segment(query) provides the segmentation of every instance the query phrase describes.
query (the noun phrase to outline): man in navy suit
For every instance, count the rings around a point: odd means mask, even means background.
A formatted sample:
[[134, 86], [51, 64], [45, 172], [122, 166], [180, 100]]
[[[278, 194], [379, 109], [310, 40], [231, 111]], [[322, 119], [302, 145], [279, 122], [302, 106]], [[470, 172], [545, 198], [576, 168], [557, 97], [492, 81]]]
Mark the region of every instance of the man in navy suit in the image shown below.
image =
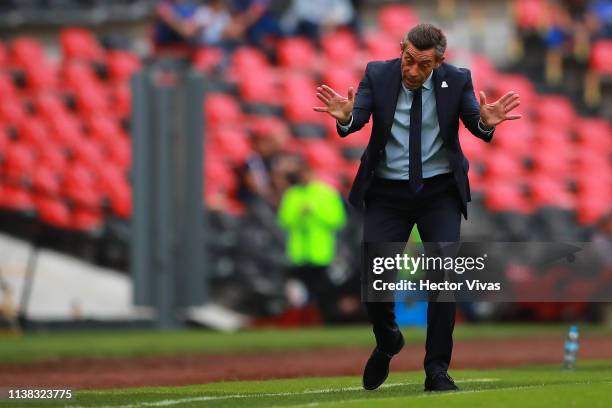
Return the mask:
[[[362, 128], [372, 117], [373, 126], [369, 143], [361, 158], [361, 163], [349, 194], [350, 203], [364, 213], [363, 242], [406, 242], [415, 223], [424, 243], [457, 242], [460, 236], [461, 213], [467, 220], [467, 202], [471, 200], [467, 173], [470, 166], [461, 149], [458, 136], [459, 120], [477, 137], [490, 143], [496, 126], [504, 121], [519, 119], [521, 115], [509, 113], [520, 105], [519, 94], [510, 91], [493, 103], [487, 103], [485, 92], [480, 92], [480, 104], [475, 97], [470, 71], [445, 63], [446, 38], [440, 29], [430, 24], [419, 24], [408, 32], [402, 41], [400, 58], [368, 63], [356, 94], [352, 88], [348, 88], [348, 96], [344, 97], [326, 85], [317, 88], [317, 97], [326, 106], [314, 107], [315, 111], [327, 113], [337, 120], [337, 132], [342, 138]], [[451, 360], [453, 331], [455, 320], [455, 302], [428, 302], [426, 352], [424, 362], [426, 391], [442, 391], [459, 389], [447, 372]], [[369, 390], [378, 388], [388, 377], [390, 359], [404, 346], [404, 339], [396, 323], [393, 302], [364, 302], [376, 340], [376, 346], [364, 368], [363, 387]]]

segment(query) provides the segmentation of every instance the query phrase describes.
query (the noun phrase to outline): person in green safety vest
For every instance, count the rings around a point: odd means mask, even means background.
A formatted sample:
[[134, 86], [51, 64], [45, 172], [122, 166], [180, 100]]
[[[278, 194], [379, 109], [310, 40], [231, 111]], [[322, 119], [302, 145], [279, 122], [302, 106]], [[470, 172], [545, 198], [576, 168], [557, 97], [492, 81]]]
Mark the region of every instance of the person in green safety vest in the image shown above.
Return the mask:
[[315, 174], [306, 162], [300, 159], [296, 164], [296, 169], [287, 174], [292, 186], [287, 189], [283, 195], [278, 210], [278, 223], [287, 233], [286, 254], [290, 264], [289, 275], [303, 282], [309, 293], [308, 298], [311, 304], [315, 302], [321, 307], [325, 301], [325, 296], [329, 289], [329, 280], [327, 274], [327, 269], [334, 259], [336, 254], [336, 234], [346, 224], [346, 215], [345, 208], [340, 195], [333, 187], [316, 179]]

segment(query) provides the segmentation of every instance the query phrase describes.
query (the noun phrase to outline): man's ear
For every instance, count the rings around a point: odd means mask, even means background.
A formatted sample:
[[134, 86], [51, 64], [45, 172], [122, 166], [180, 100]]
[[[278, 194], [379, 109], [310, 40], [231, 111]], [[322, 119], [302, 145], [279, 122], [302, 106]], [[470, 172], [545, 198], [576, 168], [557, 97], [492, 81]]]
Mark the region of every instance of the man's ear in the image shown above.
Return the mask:
[[407, 44], [406, 43], [403, 39], [400, 43], [400, 50], [402, 54], [404, 50], [405, 49]]
[[436, 68], [440, 67], [440, 66], [445, 60], [445, 56], [443, 56], [441, 57], [436, 59]]

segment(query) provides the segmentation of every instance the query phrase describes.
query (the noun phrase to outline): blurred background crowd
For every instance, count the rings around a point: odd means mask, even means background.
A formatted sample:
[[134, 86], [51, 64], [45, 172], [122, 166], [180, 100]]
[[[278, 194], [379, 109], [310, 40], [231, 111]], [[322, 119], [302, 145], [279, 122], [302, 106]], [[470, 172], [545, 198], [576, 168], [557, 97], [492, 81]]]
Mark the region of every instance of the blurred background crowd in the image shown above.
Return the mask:
[[[462, 233], [463, 240], [534, 241], [599, 241], [603, 252], [611, 253], [612, 223], [612, 2], [603, 0], [388, 1], [376, 0], [161, 0], [102, 1], [98, 0], [7, 0], [0, 3], [0, 228], [6, 233], [119, 270], [128, 271], [131, 206], [130, 76], [151, 59], [178, 58], [206, 76], [204, 187], [208, 264], [201, 266], [209, 276], [216, 302], [255, 317], [263, 324], [296, 324], [362, 320], [358, 279], [361, 219], [344, 201], [368, 140], [370, 127], [341, 140], [330, 117], [313, 112], [316, 86], [324, 82], [344, 95], [349, 86], [357, 87], [367, 61], [399, 57], [399, 40], [418, 21], [439, 23], [449, 38], [448, 62], [471, 69], [476, 91], [485, 90], [491, 100], [510, 89], [521, 93], [523, 120], [500, 126], [491, 144], [483, 143], [461, 127], [460, 140], [469, 162], [473, 200]], [[573, 304], [567, 309], [533, 304], [515, 305], [503, 315], [548, 319], [588, 313], [588, 304]], [[610, 284], [608, 280], [592, 282], [592, 290]], [[478, 315], [466, 308], [463, 318], [478, 319]]]

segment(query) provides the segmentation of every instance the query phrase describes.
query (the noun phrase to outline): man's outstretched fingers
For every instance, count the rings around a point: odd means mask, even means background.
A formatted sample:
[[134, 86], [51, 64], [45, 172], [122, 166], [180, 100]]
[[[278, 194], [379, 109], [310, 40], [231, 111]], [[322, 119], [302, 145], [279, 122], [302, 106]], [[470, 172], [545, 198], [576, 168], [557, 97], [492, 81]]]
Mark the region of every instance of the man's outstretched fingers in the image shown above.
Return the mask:
[[505, 112], [508, 112], [514, 109], [520, 105], [520, 100], [515, 100], [506, 105], [505, 110]]
[[317, 112], [327, 112], [330, 110], [326, 107], [313, 107], [313, 110]]
[[510, 91], [508, 92], [500, 98], [499, 102], [503, 103], [504, 104], [508, 103], [512, 98], [512, 97], [516, 95], [518, 98], [518, 95], [513, 92], [515, 91]]
[[480, 105], [483, 106], [486, 104], [486, 96], [484, 91], [480, 91], [479, 93], [480, 99]]
[[324, 84], [320, 87], [322, 88], [322, 92], [321, 93], [329, 97], [330, 98], [336, 96], [340, 96], [338, 93], [328, 86]]
[[329, 98], [328, 98], [322, 94], [321, 93], [317, 93], [316, 95], [319, 100], [320, 100], [327, 105], [329, 105]]
[[353, 87], [349, 87], [348, 90], [348, 98], [349, 100], [353, 100], [355, 95], [355, 92]]

